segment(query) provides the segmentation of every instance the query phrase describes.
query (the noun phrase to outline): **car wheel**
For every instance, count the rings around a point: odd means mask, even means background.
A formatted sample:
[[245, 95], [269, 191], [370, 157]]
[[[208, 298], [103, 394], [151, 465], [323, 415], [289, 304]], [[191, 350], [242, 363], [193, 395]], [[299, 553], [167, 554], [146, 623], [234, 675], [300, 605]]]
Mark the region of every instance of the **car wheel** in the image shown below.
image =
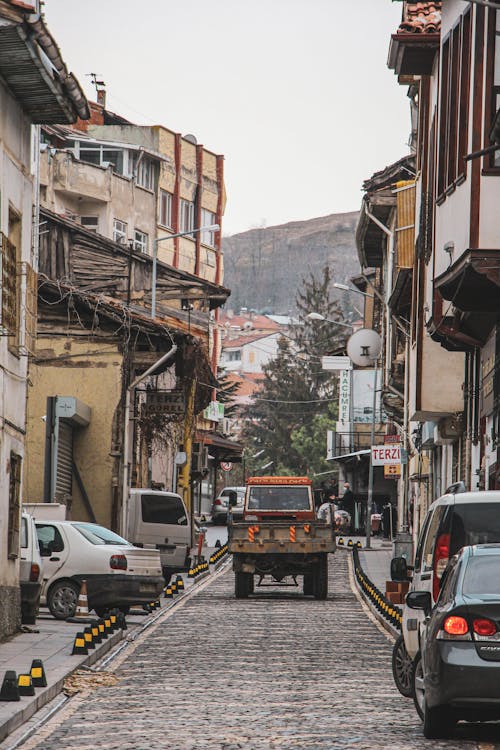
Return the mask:
[[50, 612], [56, 619], [63, 620], [74, 616], [76, 610], [78, 598], [80, 591], [80, 587], [71, 581], [67, 580], [63, 580], [55, 583], [49, 590], [47, 598], [47, 602]]
[[315, 567], [315, 570], [313, 576], [313, 589], [314, 597], [319, 600], [326, 600], [328, 593], [328, 562], [327, 555], [323, 554]]
[[448, 706], [438, 706], [433, 708], [429, 708], [424, 698], [423, 732], [425, 737], [429, 739], [441, 739], [448, 738], [452, 731], [456, 722]]
[[409, 698], [413, 697], [413, 676], [414, 664], [406, 649], [403, 636], [399, 635], [393, 647], [392, 660], [392, 669], [394, 681], [399, 692], [405, 697]]
[[251, 591], [251, 586], [253, 583], [253, 577], [251, 574], [240, 572], [235, 572], [235, 598], [247, 598]]
[[423, 670], [420, 652], [418, 652], [414, 660], [413, 667], [413, 698], [415, 707], [420, 718], [424, 721], [424, 714], [425, 692]]

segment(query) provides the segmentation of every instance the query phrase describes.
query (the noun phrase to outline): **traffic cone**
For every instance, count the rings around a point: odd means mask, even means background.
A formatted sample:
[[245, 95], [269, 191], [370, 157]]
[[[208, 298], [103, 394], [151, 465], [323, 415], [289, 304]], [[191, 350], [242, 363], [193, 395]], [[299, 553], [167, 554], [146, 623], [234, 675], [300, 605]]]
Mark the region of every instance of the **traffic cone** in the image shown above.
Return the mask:
[[91, 624], [91, 629], [94, 643], [99, 644], [103, 641], [102, 640], [99, 629], [97, 620], [93, 620]]
[[16, 672], [12, 670], [5, 671], [4, 679], [0, 691], [0, 701], [20, 701], [20, 696], [17, 679]]
[[78, 623], [91, 622], [91, 618], [88, 606], [88, 598], [87, 583], [85, 579], [82, 579], [80, 591], [75, 612], [73, 616], [65, 619], [68, 622], [74, 622]]
[[340, 537], [337, 541], [337, 545], [339, 546], [343, 546], [344, 545], [344, 541], [343, 537]]
[[38, 659], [34, 659], [31, 664], [30, 673], [32, 679], [32, 683], [35, 688], [40, 687], [47, 687], [47, 681], [45, 672], [42, 660]]
[[20, 696], [31, 696], [35, 695], [35, 689], [32, 683], [32, 679], [30, 674], [19, 674], [18, 677], [18, 687]]
[[78, 632], [75, 637], [73, 648], [71, 655], [88, 655], [88, 650], [83, 632]]
[[95, 649], [95, 644], [93, 640], [92, 628], [90, 626], [83, 629], [84, 637], [87, 648], [91, 650]]

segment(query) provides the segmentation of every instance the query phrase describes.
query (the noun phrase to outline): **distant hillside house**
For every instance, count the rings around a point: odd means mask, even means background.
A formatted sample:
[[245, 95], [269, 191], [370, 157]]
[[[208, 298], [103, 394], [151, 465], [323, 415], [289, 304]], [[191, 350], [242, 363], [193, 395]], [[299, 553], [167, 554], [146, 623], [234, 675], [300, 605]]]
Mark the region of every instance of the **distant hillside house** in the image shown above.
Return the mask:
[[262, 373], [264, 365], [277, 356], [278, 348], [278, 341], [281, 335], [281, 330], [271, 333], [246, 333], [234, 338], [230, 337], [223, 340], [220, 362], [220, 366], [229, 371], [237, 371], [245, 373]]

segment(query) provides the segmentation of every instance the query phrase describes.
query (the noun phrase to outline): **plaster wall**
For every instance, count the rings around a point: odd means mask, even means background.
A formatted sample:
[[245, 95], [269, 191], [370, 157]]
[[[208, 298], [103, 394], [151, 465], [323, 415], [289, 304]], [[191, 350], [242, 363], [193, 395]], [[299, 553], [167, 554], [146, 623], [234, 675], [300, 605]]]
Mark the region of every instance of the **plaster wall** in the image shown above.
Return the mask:
[[[103, 343], [87, 340], [79, 341], [72, 338], [44, 337], [38, 340], [37, 363], [30, 368], [30, 385], [28, 397], [28, 433], [24, 468], [25, 490], [25, 500], [31, 502], [43, 502], [45, 423], [42, 418], [46, 412], [46, 400], [48, 396], [74, 396], [91, 407], [91, 421], [87, 427], [74, 428], [74, 459], [98, 522], [108, 527], [111, 523], [111, 509], [114, 485], [118, 480], [114, 457], [109, 454], [118, 448], [113, 443], [113, 427], [120, 404], [122, 368], [122, 357], [115, 345], [110, 342]], [[73, 499], [71, 517], [78, 520], [89, 520], [75, 482], [73, 482]]]
[[[0, 637], [15, 630], [20, 623], [19, 594], [19, 566], [18, 555], [8, 557], [8, 524], [10, 465], [11, 451], [23, 458], [25, 450], [24, 446], [27, 358], [21, 349], [9, 350], [9, 338], [1, 335], [0, 340], [0, 611]], [[17, 260], [23, 262], [33, 264], [32, 241], [32, 220], [34, 165], [31, 161], [31, 124], [16, 101], [0, 82], [0, 229], [5, 235], [9, 236], [9, 210], [14, 212], [20, 221], [20, 229], [17, 235]], [[18, 279], [20, 286], [20, 298], [19, 335], [20, 343], [24, 343], [25, 278], [22, 273]]]
[[[438, 420], [442, 417], [463, 411], [464, 354], [460, 352], [451, 352], [446, 350], [424, 333], [420, 355], [421, 385], [417, 379], [418, 368], [417, 361], [417, 348], [413, 345], [410, 352], [409, 413], [410, 421]], [[420, 405], [418, 409], [417, 398], [420, 388]]]

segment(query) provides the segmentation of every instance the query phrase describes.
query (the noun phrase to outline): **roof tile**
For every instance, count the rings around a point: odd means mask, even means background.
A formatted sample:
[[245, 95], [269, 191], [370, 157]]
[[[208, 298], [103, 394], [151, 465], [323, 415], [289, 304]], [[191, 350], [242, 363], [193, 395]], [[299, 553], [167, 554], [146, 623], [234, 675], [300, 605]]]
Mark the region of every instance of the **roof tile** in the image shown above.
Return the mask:
[[426, 34], [439, 33], [441, 25], [441, 15], [442, 1], [428, 2], [405, 2], [403, 8], [403, 19], [398, 29], [398, 33], [424, 33]]

